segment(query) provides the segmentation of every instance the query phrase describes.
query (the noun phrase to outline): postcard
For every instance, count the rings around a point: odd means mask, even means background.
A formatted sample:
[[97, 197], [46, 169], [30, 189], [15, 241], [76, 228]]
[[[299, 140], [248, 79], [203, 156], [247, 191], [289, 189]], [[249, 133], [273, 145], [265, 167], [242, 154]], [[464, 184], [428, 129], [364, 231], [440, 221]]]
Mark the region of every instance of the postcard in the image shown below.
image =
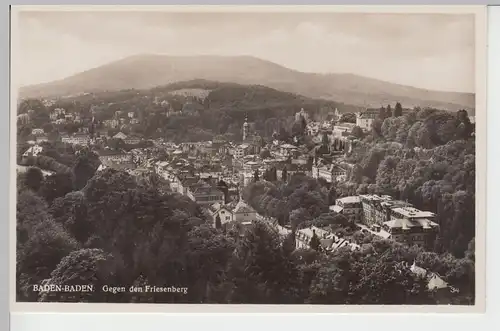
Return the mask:
[[13, 6], [11, 13], [11, 158], [11, 303], [13, 311], [244, 312], [481, 312], [485, 305], [486, 7], [478, 6]]

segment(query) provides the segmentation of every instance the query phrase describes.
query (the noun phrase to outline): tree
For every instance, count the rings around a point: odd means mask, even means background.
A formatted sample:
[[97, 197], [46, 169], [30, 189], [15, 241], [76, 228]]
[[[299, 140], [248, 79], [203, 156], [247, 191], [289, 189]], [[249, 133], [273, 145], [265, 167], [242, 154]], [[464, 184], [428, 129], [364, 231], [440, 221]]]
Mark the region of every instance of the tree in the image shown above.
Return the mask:
[[51, 273], [64, 256], [78, 248], [78, 244], [60, 225], [55, 223], [52, 220], [48, 219], [38, 224], [32, 231], [32, 235], [22, 248], [17, 253], [17, 270], [16, 274], [18, 280], [18, 300], [23, 301], [36, 301], [38, 294], [32, 288], [34, 284], [41, 284], [42, 281], [49, 278]]
[[74, 183], [74, 188], [77, 190], [82, 189], [86, 185], [88, 180], [92, 178], [96, 171], [100, 163], [98, 158], [96, 154], [89, 151], [85, 151], [79, 154], [73, 166], [72, 171]]
[[397, 102], [393, 111], [393, 117], [398, 117], [403, 115], [403, 111], [402, 106], [399, 102]]
[[313, 230], [313, 234], [309, 244], [310, 248], [317, 251], [320, 249], [320, 241], [315, 231], [316, 230]]
[[322, 137], [322, 145], [323, 147], [328, 148], [329, 144], [329, 138], [327, 133], [325, 132], [323, 132]]
[[217, 229], [221, 229], [222, 226], [221, 221], [219, 214], [217, 214], [215, 218], [215, 228]]
[[230, 303], [244, 303], [259, 304], [272, 303], [276, 304], [285, 303], [298, 303], [298, 271], [288, 251], [283, 249], [281, 242], [277, 236], [266, 224], [258, 223], [249, 229], [238, 243], [231, 261], [230, 260], [228, 279], [232, 281]]
[[282, 171], [282, 181], [285, 182], [289, 179], [288, 178], [287, 170], [286, 166], [285, 166]]
[[55, 269], [51, 272], [51, 276], [46, 285], [65, 286], [73, 286], [82, 285], [93, 286], [94, 291], [80, 291], [44, 292], [40, 299], [45, 302], [106, 302], [106, 298], [109, 294], [101, 291], [102, 285], [108, 285], [113, 283], [113, 277], [110, 266], [112, 266], [112, 256], [99, 249], [83, 249], [74, 251], [62, 259]]
[[263, 149], [260, 154], [260, 156], [262, 159], [266, 159], [271, 157], [271, 154], [269, 150], [267, 149]]
[[255, 170], [254, 173], [254, 182], [258, 182], [259, 180], [259, 174], [258, 170]]
[[50, 175], [46, 177], [40, 189], [40, 195], [44, 197], [46, 201], [50, 204], [55, 199], [63, 196], [72, 191], [73, 187], [73, 181], [71, 173], [55, 173], [57, 174]]
[[384, 121], [387, 117], [387, 113], [386, 108], [382, 106], [379, 110], [378, 118], [382, 121]]
[[382, 135], [382, 123], [379, 119], [375, 119], [372, 123], [371, 127], [372, 129], [372, 135], [376, 138], [381, 137]]
[[386, 112], [386, 118], [388, 118], [394, 115], [393, 114], [393, 113], [391, 105], [387, 105]]
[[359, 139], [362, 139], [364, 135], [364, 133], [362, 129], [358, 126], [355, 126], [352, 130], [351, 135]]
[[36, 192], [37, 191], [39, 190], [42, 184], [44, 177], [40, 169], [36, 167], [29, 167], [26, 172], [25, 175], [25, 186], [30, 189]]
[[334, 205], [337, 198], [337, 194], [336, 189], [332, 184], [332, 186], [329, 191], [328, 196], [329, 205]]
[[352, 113], [345, 113], [344, 115], [343, 113], [340, 119], [340, 122], [355, 123], [356, 123], [356, 114]]

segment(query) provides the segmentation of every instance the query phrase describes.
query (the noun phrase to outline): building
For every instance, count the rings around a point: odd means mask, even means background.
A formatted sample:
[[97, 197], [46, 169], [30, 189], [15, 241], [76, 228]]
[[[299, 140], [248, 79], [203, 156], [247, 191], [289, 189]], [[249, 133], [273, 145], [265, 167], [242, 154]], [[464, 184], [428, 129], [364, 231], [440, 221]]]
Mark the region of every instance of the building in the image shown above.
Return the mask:
[[189, 188], [194, 186], [197, 185], [203, 185], [204, 183], [199, 181], [201, 180], [197, 177], [188, 176], [180, 178], [176, 181], [177, 185], [177, 192], [184, 195], [187, 195], [188, 193]]
[[296, 248], [299, 249], [306, 249], [310, 248], [310, 243], [312, 238], [315, 233], [319, 240], [324, 239], [326, 239], [330, 233], [327, 231], [321, 229], [314, 226], [311, 227], [302, 229], [297, 231], [296, 234], [295, 238], [296, 242]]
[[61, 141], [67, 143], [78, 145], [86, 145], [90, 142], [90, 138], [88, 134], [80, 133], [75, 133], [74, 135], [68, 136], [70, 135], [65, 135], [61, 137]]
[[38, 145], [34, 145], [30, 147], [23, 153], [23, 155], [21, 156], [26, 157], [33, 156], [37, 156], [43, 151], [43, 147]]
[[440, 292], [438, 291], [446, 290], [450, 292], [456, 293], [460, 291], [452, 286], [451, 286], [436, 273], [427, 270], [423, 268], [416, 265], [415, 260], [412, 265], [409, 267], [410, 271], [416, 275], [416, 276], [426, 280], [427, 282], [427, 286], [428, 290]]
[[335, 205], [330, 207], [330, 210], [342, 214], [351, 221], [357, 221], [362, 219], [362, 211], [363, 211], [361, 202], [361, 198], [358, 196], [350, 196], [346, 197], [340, 198], [335, 201]]
[[50, 119], [53, 121], [54, 121], [64, 116], [66, 112], [65, 109], [61, 108], [55, 108], [49, 115]]
[[297, 147], [293, 145], [289, 144], [284, 144], [280, 146], [280, 153], [283, 155], [287, 155], [287, 156], [292, 154], [293, 152], [297, 150]]
[[219, 203], [212, 204], [209, 209], [210, 213], [210, 214], [214, 223], [214, 227], [216, 226], [215, 221], [215, 220], [218, 214], [219, 217], [221, 222], [221, 225], [235, 221], [234, 220], [234, 216], [232, 210], [228, 205], [224, 205]]
[[105, 120], [102, 122], [105, 127], [110, 128], [117, 128], [119, 125], [120, 124], [118, 120], [116, 119], [112, 119], [108, 120]]
[[353, 123], [339, 123], [335, 125], [334, 124], [332, 131], [332, 138], [342, 138], [351, 134], [352, 130], [357, 125]]
[[250, 146], [247, 144], [240, 144], [233, 150], [233, 154], [235, 158], [242, 158], [245, 156], [250, 155]]
[[141, 142], [141, 138], [133, 136], [129, 136], [122, 140], [127, 144], [130, 145], [135, 145], [140, 143]]
[[389, 233], [391, 239], [410, 245], [416, 245], [427, 248], [432, 248], [439, 230], [439, 225], [433, 221], [435, 218], [435, 214], [431, 212], [419, 210], [413, 207], [397, 207], [390, 210], [390, 220], [382, 224], [382, 229]]
[[325, 165], [319, 166], [315, 164], [312, 167], [312, 174], [313, 178], [321, 178], [330, 183], [337, 181], [343, 181], [347, 179], [347, 170], [339, 165], [335, 164]]
[[25, 114], [21, 114], [17, 115], [17, 123], [20, 124], [28, 124], [30, 121], [30, 116], [28, 114], [24, 113]]
[[224, 194], [219, 190], [207, 184], [208, 185], [196, 185], [189, 187], [187, 191], [187, 195], [190, 199], [203, 206], [208, 206], [217, 203], [224, 204]]
[[40, 135], [44, 134], [44, 130], [40, 128], [33, 128], [31, 134], [34, 135]]
[[99, 158], [101, 162], [105, 163], [110, 161], [119, 163], [122, 162], [132, 162], [132, 154], [128, 154], [121, 151], [109, 150], [100, 150], [102, 151], [98, 151]]
[[369, 109], [362, 113], [357, 113], [356, 124], [356, 126], [358, 126], [365, 131], [371, 130], [371, 128], [373, 121], [377, 118], [379, 114], [379, 110], [377, 109]]
[[234, 220], [234, 221], [242, 223], [245, 222], [252, 222], [256, 220], [257, 218], [257, 212], [251, 207], [247, 204], [241, 199], [240, 199], [233, 210]]
[[120, 139], [125, 140], [127, 137], [127, 135], [123, 134], [125, 133], [119, 132], [112, 137], [115, 139]]
[[390, 213], [393, 208], [402, 207], [408, 207], [412, 205], [408, 203], [403, 201], [396, 200], [392, 200], [392, 197], [388, 196], [368, 195], [362, 195], [360, 196], [363, 212], [363, 221], [367, 226], [377, 225], [381, 226], [385, 222], [390, 221]]
[[38, 135], [35, 137], [36, 143], [47, 142], [49, 141], [48, 135], [46, 134], [40, 134], [42, 135]]

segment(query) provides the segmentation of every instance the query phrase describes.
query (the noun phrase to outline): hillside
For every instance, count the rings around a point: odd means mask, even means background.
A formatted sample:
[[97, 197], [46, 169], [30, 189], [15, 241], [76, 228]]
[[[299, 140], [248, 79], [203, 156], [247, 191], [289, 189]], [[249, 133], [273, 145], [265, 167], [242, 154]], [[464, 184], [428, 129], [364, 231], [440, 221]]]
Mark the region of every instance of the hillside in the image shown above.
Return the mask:
[[[122, 114], [132, 113], [141, 121], [127, 126], [127, 130], [145, 137], [154, 138], [159, 137], [178, 142], [211, 140], [215, 135], [227, 135], [227, 139], [233, 141], [241, 140], [241, 130], [246, 117], [252, 125], [252, 129], [263, 137], [271, 137], [274, 132], [279, 132], [292, 127], [295, 113], [303, 109], [308, 112], [309, 116], [318, 120], [326, 118], [336, 109], [342, 112], [357, 112], [361, 108], [328, 100], [309, 98], [295, 94], [276, 90], [262, 85], [246, 85], [200, 80], [194, 80], [163, 85], [148, 89], [131, 89], [116, 91], [92, 92], [61, 98], [44, 111], [62, 107], [68, 112], [89, 116], [92, 109], [92, 115], [99, 124], [98, 129], [104, 129], [104, 121], [115, 118], [118, 111]], [[21, 105], [18, 112], [28, 111], [32, 106]], [[24, 101], [29, 104], [30, 100]]]
[[61, 80], [43, 84], [24, 87], [20, 90], [20, 97], [39, 97], [60, 96], [85, 92], [108, 91], [127, 89], [145, 89], [176, 82], [198, 79], [225, 82], [230, 82], [247, 85], [262, 85], [278, 90], [302, 95], [307, 97], [327, 99], [347, 104], [362, 106], [377, 107], [391, 103], [400, 102], [406, 107], [418, 106], [439, 108], [449, 110], [456, 110], [463, 108], [470, 110], [474, 108], [475, 99], [474, 94], [432, 91], [405, 86], [350, 74], [321, 74], [305, 73], [289, 69], [271, 62], [248, 56], [225, 57], [221, 56], [189, 56], [179, 57], [159, 55], [137, 55], [89, 70]]
[[131, 110], [136, 109], [150, 110], [155, 99], [159, 101], [166, 100], [174, 106], [185, 103], [188, 98], [195, 98], [196, 103], [200, 103], [204, 111], [249, 112], [249, 117], [255, 117], [262, 112], [263, 118], [267, 118], [274, 112], [289, 116], [303, 108], [312, 113], [323, 113], [331, 111], [336, 108], [341, 112], [352, 112], [361, 111], [360, 107], [340, 103], [329, 100], [308, 98], [297, 94], [280, 91], [261, 85], [246, 85], [220, 82], [197, 79], [188, 81], [178, 82], [146, 89], [126, 89], [117, 91], [91, 92], [79, 95], [75, 95], [61, 98], [59, 103], [67, 107], [74, 102], [84, 105], [107, 106], [113, 105], [113, 109]]

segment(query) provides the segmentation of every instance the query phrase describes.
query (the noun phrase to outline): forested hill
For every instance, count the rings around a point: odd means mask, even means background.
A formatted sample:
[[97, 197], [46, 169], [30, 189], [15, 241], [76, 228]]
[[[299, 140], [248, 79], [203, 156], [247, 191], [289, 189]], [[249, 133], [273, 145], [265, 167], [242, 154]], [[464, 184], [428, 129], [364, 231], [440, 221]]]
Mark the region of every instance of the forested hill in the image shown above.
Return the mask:
[[247, 111], [266, 109], [276, 109], [293, 110], [308, 107], [312, 110], [327, 107], [331, 110], [337, 108], [341, 112], [356, 112], [363, 108], [332, 101], [320, 99], [314, 99], [291, 93], [279, 91], [262, 85], [245, 85], [204, 80], [189, 80], [191, 81], [178, 82], [149, 89], [128, 89], [117, 91], [112, 91], [88, 93], [61, 98], [61, 100], [86, 104], [90, 103], [94, 105], [111, 103], [120, 104], [124, 107], [141, 107], [145, 109], [156, 99], [161, 101], [165, 100], [172, 104], [174, 108], [178, 107], [189, 98], [203, 105], [203, 109]]
[[380, 105], [401, 102], [411, 108], [415, 106], [436, 108], [454, 111], [464, 108], [471, 112], [475, 106], [475, 93], [462, 93], [433, 91], [400, 85], [350, 74], [328, 74], [306, 73], [290, 69], [268, 61], [248, 56], [172, 56], [145, 54], [130, 57], [79, 73], [61, 80], [43, 84], [22, 87], [19, 94], [23, 98], [32, 98], [61, 96], [86, 92], [113, 91], [132, 88], [137, 89], [146, 89], [171, 83], [196, 79], [201, 79], [250, 85], [258, 84], [282, 91], [299, 94], [312, 98], [320, 98], [359, 106], [380, 107]]
[[[260, 135], [269, 137], [281, 128], [290, 126], [295, 114], [303, 108], [313, 118], [324, 119], [336, 109], [343, 113], [360, 111], [358, 107], [320, 99], [313, 99], [257, 85], [243, 85], [200, 80], [175, 83], [144, 90], [128, 90], [88, 93], [70, 97], [60, 98], [51, 107], [45, 107], [39, 102], [27, 100], [18, 107], [19, 114], [33, 109], [39, 114], [45, 113], [47, 118], [49, 112], [56, 108], [64, 108], [67, 112], [84, 114], [84, 117], [93, 116], [100, 123], [114, 118], [117, 111], [121, 111], [123, 116], [127, 117], [127, 113], [133, 112], [135, 117], [139, 119], [138, 123], [127, 125], [126, 132], [150, 138], [163, 138], [176, 141], [193, 141], [210, 140], [216, 135], [227, 135], [228, 139], [235, 141], [241, 138], [241, 128], [246, 117], [252, 123], [252, 130]], [[88, 114], [92, 109], [92, 115]]]

